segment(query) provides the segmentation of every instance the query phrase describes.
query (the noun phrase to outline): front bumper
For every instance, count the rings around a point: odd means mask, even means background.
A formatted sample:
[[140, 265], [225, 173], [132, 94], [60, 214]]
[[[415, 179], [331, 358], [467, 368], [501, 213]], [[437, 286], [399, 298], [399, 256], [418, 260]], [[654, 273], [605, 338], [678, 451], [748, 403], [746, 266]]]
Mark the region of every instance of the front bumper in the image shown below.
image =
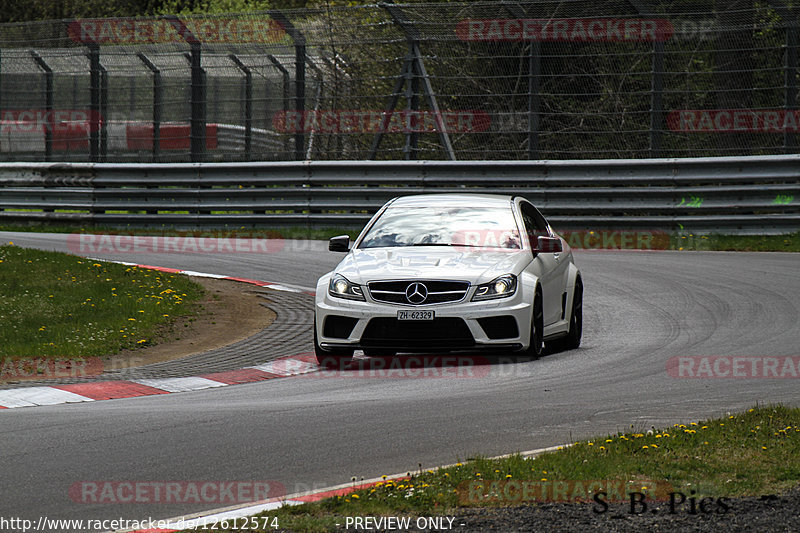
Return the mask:
[[[513, 296], [501, 299], [473, 302], [466, 299], [456, 303], [413, 306], [388, 304], [374, 301], [367, 295], [367, 301], [349, 300], [330, 296], [325, 288], [318, 287], [316, 306], [316, 323], [318, 342], [322, 348], [346, 347], [357, 349], [387, 350], [414, 353], [459, 351], [472, 352], [505, 352], [518, 351], [527, 347], [530, 339], [531, 304], [524, 299], [524, 288], [519, 287]], [[434, 321], [402, 321], [397, 319], [398, 310], [433, 311], [435, 316]]]

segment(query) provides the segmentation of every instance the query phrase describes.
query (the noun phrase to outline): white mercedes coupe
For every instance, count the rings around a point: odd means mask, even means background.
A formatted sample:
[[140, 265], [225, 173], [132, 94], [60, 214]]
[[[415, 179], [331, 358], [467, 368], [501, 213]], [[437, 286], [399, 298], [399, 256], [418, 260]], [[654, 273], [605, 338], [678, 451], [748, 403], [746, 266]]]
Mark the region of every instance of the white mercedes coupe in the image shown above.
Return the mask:
[[391, 199], [374, 215], [351, 246], [349, 236], [332, 237], [329, 250], [348, 253], [335, 269], [318, 280], [316, 292], [314, 330], [315, 355], [321, 366], [340, 365], [351, 358], [358, 348], [367, 356], [393, 356], [397, 354], [446, 352], [491, 353], [536, 358], [542, 354], [545, 342], [558, 350], [578, 348], [582, 333], [582, 279], [568, 244], [553, 231], [547, 221], [531, 203], [522, 197], [474, 194], [427, 194]]

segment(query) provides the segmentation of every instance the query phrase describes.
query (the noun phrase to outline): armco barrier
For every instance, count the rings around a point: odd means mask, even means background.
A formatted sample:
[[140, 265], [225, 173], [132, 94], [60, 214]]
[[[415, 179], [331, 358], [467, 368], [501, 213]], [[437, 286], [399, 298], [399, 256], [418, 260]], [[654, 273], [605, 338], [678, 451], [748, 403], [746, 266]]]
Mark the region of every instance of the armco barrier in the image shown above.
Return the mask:
[[448, 161], [315, 161], [299, 162], [160, 164], [16, 163], [0, 164], [0, 220], [7, 222], [44, 221], [69, 221], [106, 226], [170, 226], [188, 228], [232, 228], [287, 225], [359, 226], [383, 203], [393, 196], [437, 192], [476, 192], [524, 195], [541, 208], [557, 229], [647, 229], [737, 233], [780, 233], [800, 230], [800, 155], [779, 156], [629, 160], [511, 161], [452, 162]]

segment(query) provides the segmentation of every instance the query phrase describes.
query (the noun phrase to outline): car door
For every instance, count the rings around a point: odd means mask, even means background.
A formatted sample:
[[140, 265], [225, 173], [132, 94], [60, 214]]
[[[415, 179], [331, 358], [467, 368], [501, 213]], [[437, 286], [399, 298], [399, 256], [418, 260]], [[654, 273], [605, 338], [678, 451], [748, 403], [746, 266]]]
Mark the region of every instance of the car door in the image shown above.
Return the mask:
[[[559, 253], [537, 253], [529, 267], [539, 278], [542, 289], [543, 303], [543, 321], [545, 326], [560, 320], [562, 312], [561, 295], [563, 290], [562, 281], [565, 261], [560, 260]], [[520, 213], [532, 248], [536, 246], [537, 236], [551, 236], [546, 221], [534, 206], [526, 202], [520, 202]]]

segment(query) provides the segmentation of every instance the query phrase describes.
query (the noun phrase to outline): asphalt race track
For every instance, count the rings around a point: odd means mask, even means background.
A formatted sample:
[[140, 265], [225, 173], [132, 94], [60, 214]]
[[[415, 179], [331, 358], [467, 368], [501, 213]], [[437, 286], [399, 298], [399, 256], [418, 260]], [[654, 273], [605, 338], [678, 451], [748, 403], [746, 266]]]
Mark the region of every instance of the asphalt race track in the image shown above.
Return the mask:
[[[712, 378], [692, 379], [673, 377], [666, 371], [668, 359], [679, 356], [800, 356], [800, 254], [697, 252], [576, 252], [585, 283], [584, 344], [580, 349], [550, 355], [535, 361], [491, 365], [474, 377], [418, 378], [298, 377], [170, 395], [0, 411], [0, 457], [3, 475], [0, 516], [28, 518], [167, 518], [208, 509], [208, 504], [90, 504], [73, 502], [69, 487], [84, 481], [271, 481], [284, 485], [287, 494], [347, 482], [354, 476], [367, 478], [455, 462], [477, 454], [494, 455], [549, 446], [607, 432], [693, 421], [760, 403], [779, 402], [800, 405], [797, 379]], [[342, 257], [326, 250], [326, 243], [286, 241], [279, 252], [258, 254], [226, 253], [170, 254], [96, 253], [96, 257], [280, 282], [309, 288]], [[0, 243], [67, 251], [65, 234], [0, 233]]]

